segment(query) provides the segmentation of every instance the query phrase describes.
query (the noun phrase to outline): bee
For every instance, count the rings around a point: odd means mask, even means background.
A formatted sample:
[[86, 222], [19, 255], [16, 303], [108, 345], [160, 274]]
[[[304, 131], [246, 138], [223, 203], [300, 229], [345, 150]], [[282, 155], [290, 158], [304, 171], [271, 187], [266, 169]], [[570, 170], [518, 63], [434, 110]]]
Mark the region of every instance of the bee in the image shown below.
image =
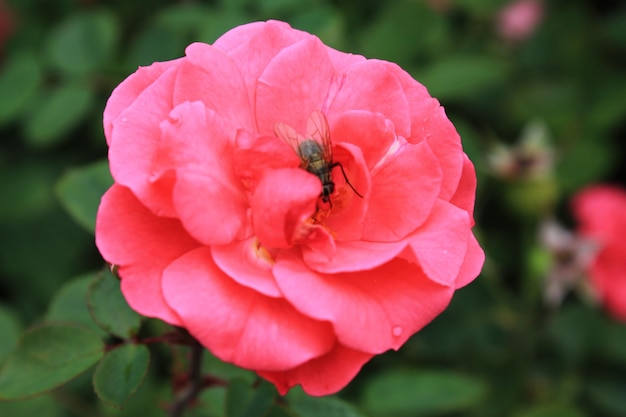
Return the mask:
[[299, 157], [301, 161], [300, 167], [304, 169], [308, 172], [318, 177], [322, 185], [322, 190], [320, 197], [324, 203], [329, 203], [332, 208], [331, 195], [335, 190], [335, 184], [332, 179], [332, 171], [335, 167], [339, 167], [347, 184], [357, 196], [364, 198], [353, 186], [348, 179], [341, 162], [333, 162], [332, 145], [328, 123], [324, 114], [320, 111], [313, 111], [307, 122], [306, 137], [299, 134], [290, 126], [282, 123], [276, 123], [274, 129], [275, 135], [285, 141], [296, 153]]

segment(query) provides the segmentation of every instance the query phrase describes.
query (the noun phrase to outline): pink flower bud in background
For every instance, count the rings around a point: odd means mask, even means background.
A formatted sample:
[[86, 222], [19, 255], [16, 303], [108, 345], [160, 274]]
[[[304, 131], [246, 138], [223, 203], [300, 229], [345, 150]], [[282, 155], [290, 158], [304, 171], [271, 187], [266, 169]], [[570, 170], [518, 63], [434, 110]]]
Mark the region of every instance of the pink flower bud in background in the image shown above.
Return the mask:
[[497, 18], [497, 27], [498, 31], [503, 38], [513, 41], [518, 41], [526, 39], [533, 33], [543, 16], [544, 12], [544, 8], [541, 2], [537, 0], [520, 0], [511, 2], [501, 9]]

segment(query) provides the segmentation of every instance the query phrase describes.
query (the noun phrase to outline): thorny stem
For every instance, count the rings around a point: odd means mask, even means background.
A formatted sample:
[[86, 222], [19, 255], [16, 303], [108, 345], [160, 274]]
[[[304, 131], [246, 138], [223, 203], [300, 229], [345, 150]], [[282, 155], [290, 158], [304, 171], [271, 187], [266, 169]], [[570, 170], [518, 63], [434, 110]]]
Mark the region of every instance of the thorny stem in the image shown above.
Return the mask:
[[203, 380], [201, 371], [204, 348], [199, 342], [195, 341], [191, 347], [191, 352], [189, 366], [189, 373], [187, 386], [180, 390], [177, 394], [173, 403], [170, 408], [170, 417], [182, 417], [187, 407], [197, 396], [203, 388]]

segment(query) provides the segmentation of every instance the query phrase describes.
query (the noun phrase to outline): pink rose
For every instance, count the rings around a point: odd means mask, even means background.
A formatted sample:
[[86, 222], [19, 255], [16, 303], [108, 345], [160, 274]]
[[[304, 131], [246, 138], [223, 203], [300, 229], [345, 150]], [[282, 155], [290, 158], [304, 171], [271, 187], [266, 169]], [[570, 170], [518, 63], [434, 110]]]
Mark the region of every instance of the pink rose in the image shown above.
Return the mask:
[[578, 223], [578, 233], [586, 238], [591, 239], [599, 246], [595, 257], [588, 267], [588, 275], [593, 288], [601, 303], [616, 317], [626, 322], [626, 191], [620, 188], [606, 185], [598, 185], [586, 189], [578, 193], [573, 200], [573, 211]]
[[498, 29], [502, 37], [509, 40], [516, 41], [523, 40], [529, 37], [533, 33], [543, 16], [544, 8], [540, 0], [517, 0], [509, 3], [500, 11], [498, 18]]
[[[479, 273], [485, 257], [471, 231], [476, 182], [474, 167], [462, 150], [459, 136], [437, 101], [423, 87], [395, 64], [340, 52], [325, 46], [318, 38], [277, 21], [247, 24], [228, 31], [212, 45], [197, 43], [188, 46], [185, 57], [139, 69], [113, 91], [103, 115], [114, 185], [103, 197], [97, 218], [96, 243], [106, 261], [119, 266], [122, 290], [129, 304], [138, 312], [185, 328], [220, 359], [251, 370], [274, 383], [282, 394], [298, 383], [312, 396], [333, 393], [345, 386], [372, 356], [398, 347], [446, 308], [455, 290], [471, 282]], [[315, 138], [309, 120], [313, 114], [327, 119], [334, 162], [342, 164], [331, 171], [334, 190], [324, 199], [321, 179], [301, 168], [300, 157], [275, 131]]]

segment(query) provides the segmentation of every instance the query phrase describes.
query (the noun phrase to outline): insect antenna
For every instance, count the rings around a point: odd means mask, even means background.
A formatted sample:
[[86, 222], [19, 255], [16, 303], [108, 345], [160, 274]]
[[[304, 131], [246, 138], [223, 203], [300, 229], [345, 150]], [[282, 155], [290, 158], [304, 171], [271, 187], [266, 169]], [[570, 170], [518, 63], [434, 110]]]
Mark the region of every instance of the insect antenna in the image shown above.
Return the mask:
[[347, 176], [341, 163], [339, 162], [334, 162], [330, 167], [331, 169], [337, 166], [340, 167], [341, 171], [343, 175], [347, 185], [352, 189], [355, 194], [361, 198], [363, 198], [363, 194], [362, 196], [354, 187], [350, 182]]

